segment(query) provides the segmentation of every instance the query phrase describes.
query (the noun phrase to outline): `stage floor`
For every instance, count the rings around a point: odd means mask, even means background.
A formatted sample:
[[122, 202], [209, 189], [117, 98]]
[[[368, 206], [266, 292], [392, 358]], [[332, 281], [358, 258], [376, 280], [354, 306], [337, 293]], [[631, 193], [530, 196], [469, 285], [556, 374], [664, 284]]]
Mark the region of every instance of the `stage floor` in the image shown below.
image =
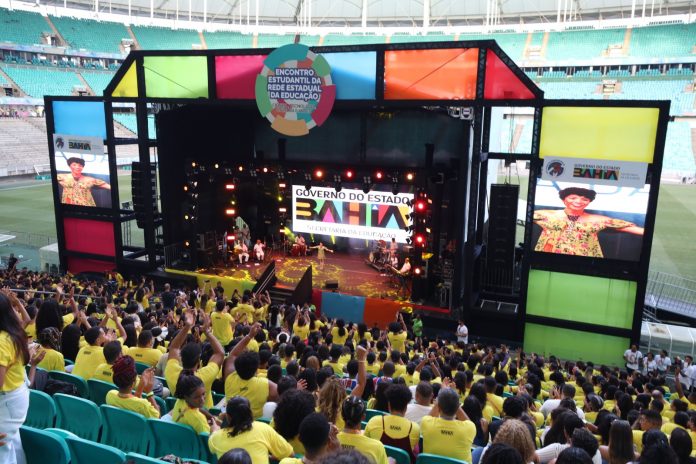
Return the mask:
[[[338, 281], [338, 292], [346, 294], [376, 298], [383, 298], [398, 301], [408, 300], [409, 292], [399, 291], [399, 287], [391, 282], [389, 275], [383, 274], [367, 264], [364, 256], [335, 253], [327, 253], [324, 270], [320, 270], [316, 256], [300, 257], [285, 256], [275, 257], [276, 269], [276, 275], [280, 286], [294, 287], [298, 282], [309, 265], [313, 266], [312, 277], [313, 287], [319, 289], [325, 289], [325, 283], [329, 280]], [[256, 280], [263, 272], [269, 263], [256, 263], [250, 259], [249, 263], [241, 265], [230, 265], [227, 269], [218, 267], [205, 270], [205, 272], [235, 278]]]

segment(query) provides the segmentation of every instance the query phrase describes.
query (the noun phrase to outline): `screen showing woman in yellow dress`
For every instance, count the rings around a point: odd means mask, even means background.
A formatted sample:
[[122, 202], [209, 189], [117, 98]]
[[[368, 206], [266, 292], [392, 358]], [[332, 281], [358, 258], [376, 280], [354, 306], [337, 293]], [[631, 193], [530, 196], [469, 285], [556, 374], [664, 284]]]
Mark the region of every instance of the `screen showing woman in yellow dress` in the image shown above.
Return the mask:
[[[59, 186], [61, 199], [61, 203], [73, 205], [109, 208], [111, 207], [110, 185], [107, 181], [109, 177], [104, 175], [94, 174], [90, 176], [82, 174], [87, 168], [87, 163], [83, 158], [77, 157], [70, 157], [65, 161], [70, 172], [57, 174], [57, 179]], [[101, 189], [105, 190], [104, 194], [99, 194], [97, 191], [93, 196], [93, 189]], [[102, 163], [94, 163], [97, 164], [106, 164], [106, 168], [108, 173], [108, 164], [105, 159]], [[94, 170], [99, 171], [103, 166], [95, 166]], [[57, 161], [57, 171], [62, 171]], [[102, 178], [106, 176], [106, 180]]]
[[638, 261], [640, 255], [647, 203], [647, 187], [643, 189], [609, 186], [592, 186], [588, 184], [562, 186], [563, 183], [544, 181], [539, 181], [538, 185], [533, 219], [536, 226], [533, 237], [534, 251], [598, 258], [609, 258]]

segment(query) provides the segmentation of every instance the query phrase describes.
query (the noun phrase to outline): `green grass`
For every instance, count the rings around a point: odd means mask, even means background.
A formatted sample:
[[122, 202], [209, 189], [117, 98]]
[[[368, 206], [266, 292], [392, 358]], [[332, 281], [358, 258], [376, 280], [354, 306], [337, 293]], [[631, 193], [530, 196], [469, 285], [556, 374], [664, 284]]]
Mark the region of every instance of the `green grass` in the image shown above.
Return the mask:
[[[651, 258], [651, 270], [675, 274], [696, 280], [696, 185], [661, 184], [659, 194], [657, 218]], [[56, 233], [52, 191], [50, 181], [33, 181], [29, 182], [8, 183], [0, 187], [0, 229], [4, 230], [34, 233], [55, 237]], [[130, 174], [119, 175], [119, 192], [121, 201], [131, 200], [130, 183]], [[527, 178], [520, 176], [520, 197], [526, 200]], [[134, 228], [133, 242], [141, 242], [141, 231]], [[518, 227], [518, 234], [521, 240], [522, 227]], [[513, 177], [512, 182], [517, 183], [517, 178]]]

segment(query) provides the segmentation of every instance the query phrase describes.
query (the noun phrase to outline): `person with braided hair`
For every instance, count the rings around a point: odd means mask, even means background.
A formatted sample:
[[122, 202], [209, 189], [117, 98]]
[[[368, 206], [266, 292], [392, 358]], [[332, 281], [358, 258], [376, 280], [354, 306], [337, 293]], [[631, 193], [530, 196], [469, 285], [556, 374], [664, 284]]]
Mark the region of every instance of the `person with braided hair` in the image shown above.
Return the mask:
[[269, 464], [269, 454], [278, 460], [291, 456], [293, 452], [292, 446], [269, 425], [259, 421], [255, 421], [249, 400], [240, 396], [229, 398], [224, 415], [224, 419], [228, 426], [212, 433], [208, 442], [210, 451], [220, 459], [227, 451], [237, 448], [245, 449], [251, 457], [254, 464]]
[[342, 409], [342, 414], [345, 424], [343, 430], [339, 432], [337, 436], [342, 448], [347, 449], [355, 449], [370, 459], [373, 464], [387, 464], [389, 463], [383, 443], [377, 440], [364, 435], [361, 429], [361, 423], [365, 417], [365, 413], [367, 409], [366, 404], [360, 397], [351, 395], [343, 402]]
[[[147, 418], [160, 418], [160, 413], [159, 407], [154, 398], [154, 394], [152, 391], [154, 384], [154, 368], [146, 369], [141, 376], [135, 394], [132, 393], [137, 377], [134, 358], [126, 355], [119, 358], [112, 366], [114, 384], [118, 387], [118, 391], [114, 390], [108, 392], [106, 396], [106, 404], [140, 414]], [[146, 398], [141, 398], [144, 393]]]
[[208, 433], [217, 431], [220, 428], [214, 418], [202, 408], [204, 408], [206, 393], [206, 387], [202, 380], [194, 374], [189, 371], [184, 370], [180, 375], [176, 387], [176, 396], [177, 400], [171, 413], [173, 421], [177, 423], [190, 426], [197, 433]]
[[37, 366], [47, 371], [59, 371], [63, 372], [65, 368], [64, 356], [61, 352], [61, 332], [55, 327], [47, 327], [38, 334], [37, 340], [45, 354], [44, 358]]

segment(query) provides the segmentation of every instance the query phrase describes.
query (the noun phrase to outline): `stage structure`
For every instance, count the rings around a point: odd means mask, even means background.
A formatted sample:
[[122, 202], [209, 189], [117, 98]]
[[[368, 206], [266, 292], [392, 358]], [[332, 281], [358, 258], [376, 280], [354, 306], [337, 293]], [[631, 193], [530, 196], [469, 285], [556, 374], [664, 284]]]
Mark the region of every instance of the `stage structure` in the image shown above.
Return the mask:
[[[373, 321], [370, 314], [386, 304], [390, 309], [373, 322], [383, 323], [411, 297], [433, 311], [466, 318], [475, 333], [522, 342], [525, 330], [535, 335], [524, 343], [544, 353], [558, 349], [562, 341], [535, 346], [540, 331], [561, 328], [574, 338], [589, 330], [616, 337], [617, 344], [637, 339], [650, 249], [669, 103], [663, 102], [546, 101], [539, 89], [492, 40], [308, 48], [297, 44], [276, 49], [131, 52], [101, 97], [46, 97], [47, 124], [53, 176], [56, 216], [62, 269], [73, 272], [115, 269], [146, 273], [161, 267], [202, 280], [221, 279], [231, 288], [259, 287], [243, 268], [227, 276], [204, 272], [214, 267], [218, 251], [234, 244], [219, 240], [236, 225], [248, 224], [253, 239], [265, 239], [268, 250], [299, 232], [338, 251], [369, 253], [370, 239], [395, 238], [412, 262], [412, 280], [402, 301], [388, 302], [367, 292], [356, 296], [313, 290], [313, 301], [335, 308], [360, 308], [352, 320]], [[577, 159], [636, 162], [647, 165], [647, 198], [640, 251], [632, 261], [570, 256], [534, 251], [534, 207], [544, 160], [552, 156], [567, 165]], [[536, 290], [545, 284], [553, 296], [558, 272], [596, 275], [618, 279], [636, 292], [624, 302], [622, 317], [588, 321], [553, 304], [544, 304]], [[514, 238], [499, 233], [508, 219], [509, 202], [518, 190], [494, 186], [497, 160], [531, 162], [529, 207], [523, 252], [515, 259]], [[531, 107], [534, 116], [531, 153], [513, 154], [497, 151], [491, 129], [499, 126], [500, 108]], [[313, 92], [309, 109], [282, 104], [288, 87], [274, 87], [288, 67], [296, 69], [291, 76], [310, 76]], [[123, 145], [137, 145], [139, 155], [132, 165], [131, 204], [118, 193], [117, 158]], [[643, 156], [635, 159], [626, 154], [627, 147], [616, 142], [607, 122], [624, 121], [614, 126], [621, 136], [630, 139], [629, 131], [652, 135], [641, 143]], [[116, 138], [113, 122], [135, 116], [138, 138]], [[481, 283], [482, 276], [502, 275], [498, 289], [517, 286], [521, 291], [507, 295]], [[516, 305], [510, 313], [481, 309], [482, 297]], [[611, 314], [612, 292], [596, 293]], [[487, 200], [494, 195], [502, 209], [488, 212]], [[311, 287], [311, 269], [297, 284]], [[140, 243], [131, 237], [142, 230]]]

